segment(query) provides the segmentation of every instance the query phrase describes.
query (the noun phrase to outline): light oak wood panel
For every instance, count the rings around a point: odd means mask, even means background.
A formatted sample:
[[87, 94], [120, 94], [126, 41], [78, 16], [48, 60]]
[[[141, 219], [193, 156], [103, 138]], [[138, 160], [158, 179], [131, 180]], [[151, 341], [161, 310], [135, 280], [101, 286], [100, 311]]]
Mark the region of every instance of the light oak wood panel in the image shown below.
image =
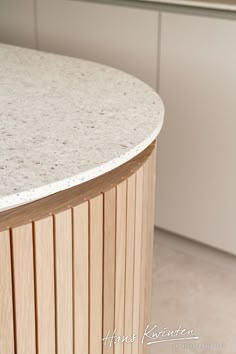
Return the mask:
[[88, 202], [79, 205], [73, 209], [73, 257], [74, 265], [73, 263], [74, 277], [74, 354], [81, 354], [88, 353], [89, 347], [89, 213]]
[[145, 321], [145, 293], [146, 281], [147, 281], [146, 277], [145, 268], [147, 260], [147, 256], [149, 256], [147, 253], [148, 231], [148, 208], [149, 198], [148, 191], [149, 191], [148, 187], [149, 179], [148, 180], [149, 174], [149, 160], [147, 160], [143, 167], [144, 174], [143, 172], [143, 192], [142, 215], [142, 234], [141, 239], [142, 237], [141, 256], [141, 264], [140, 281], [141, 285], [140, 292], [140, 302], [139, 333], [140, 343], [139, 352], [140, 354], [146, 352], [146, 348], [145, 343], [142, 342], [142, 337], [146, 326]]
[[55, 354], [55, 304], [54, 281], [54, 256], [53, 223], [53, 219], [52, 216], [41, 220], [34, 223], [34, 241], [35, 263], [36, 289], [36, 300], [37, 334], [37, 354], [43, 354], [48, 353]]
[[102, 307], [103, 289], [103, 195], [100, 195], [90, 200], [90, 260], [90, 317], [89, 321], [90, 329], [90, 354], [102, 354], [102, 323], [103, 311]]
[[142, 216], [143, 208], [142, 210], [143, 198], [143, 173], [144, 175], [143, 166], [136, 172], [136, 193], [135, 216], [135, 246], [134, 269], [134, 287], [133, 310], [133, 332], [137, 337], [133, 345], [133, 349], [132, 354], [139, 354], [139, 340], [140, 340], [139, 336], [140, 332], [139, 333], [140, 323], [140, 304], [141, 280], [140, 276], [141, 272], [141, 266], [142, 244]]
[[36, 354], [35, 311], [35, 302], [34, 279], [33, 247], [32, 228], [32, 224], [26, 224], [26, 225], [15, 228], [12, 231], [13, 260], [14, 270], [14, 290], [15, 314], [16, 346], [17, 354]]
[[[133, 299], [134, 277], [134, 260], [135, 238], [135, 181], [135, 175], [133, 175], [127, 179], [127, 225], [126, 248], [126, 265], [125, 288], [125, 314], [124, 329], [124, 333], [130, 337], [133, 333]], [[124, 346], [124, 354], [132, 354], [132, 345], [131, 343]]]
[[[103, 338], [106, 338], [107, 335], [111, 335], [115, 326], [115, 274], [116, 240], [116, 189], [115, 187], [104, 193], [104, 268], [103, 303]], [[114, 354], [114, 346], [104, 340], [103, 345], [103, 354]]]
[[12, 281], [11, 260], [10, 237], [10, 231], [4, 231], [0, 233], [0, 353], [14, 354], [15, 350], [14, 345], [14, 331], [13, 327], [14, 325], [12, 293]]
[[72, 306], [73, 302], [72, 291], [72, 221], [71, 208], [65, 211], [55, 215], [55, 234], [54, 245], [55, 249], [56, 289], [56, 326], [57, 334], [56, 332], [57, 344], [57, 354], [73, 354], [73, 310]]
[[[126, 207], [126, 197], [127, 189], [126, 180], [117, 186], [116, 207], [116, 213], [117, 217], [116, 226], [116, 243], [115, 278], [115, 323], [116, 335], [120, 336], [124, 335], [124, 330], [125, 290], [125, 286], [126, 254], [126, 216], [127, 212]], [[123, 354], [124, 346], [122, 342], [114, 347], [115, 354]]]
[[148, 209], [147, 213], [148, 217], [147, 244], [146, 254], [145, 273], [146, 282], [145, 287], [145, 321], [144, 321], [146, 325], [150, 323], [151, 316], [152, 294], [152, 277], [153, 255], [154, 219], [155, 203], [155, 195], [156, 175], [155, 170], [156, 172], [156, 148], [149, 158], [149, 169], [148, 174], [149, 172], [148, 191]]

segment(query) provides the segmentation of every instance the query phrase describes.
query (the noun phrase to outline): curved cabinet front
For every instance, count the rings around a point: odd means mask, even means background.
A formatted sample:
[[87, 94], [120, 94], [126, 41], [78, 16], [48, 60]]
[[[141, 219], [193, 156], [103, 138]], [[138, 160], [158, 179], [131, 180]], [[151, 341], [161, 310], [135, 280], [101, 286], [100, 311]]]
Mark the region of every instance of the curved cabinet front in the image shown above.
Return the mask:
[[[147, 347], [142, 342], [143, 331], [148, 323], [151, 299], [152, 247], [153, 240], [156, 143], [154, 142], [146, 150], [130, 161], [116, 169], [98, 178], [41, 200], [0, 213], [0, 270], [0, 352], [10, 354], [143, 354]], [[131, 344], [124, 343], [114, 344], [118, 339], [108, 339], [113, 335], [120, 336], [136, 337]]]

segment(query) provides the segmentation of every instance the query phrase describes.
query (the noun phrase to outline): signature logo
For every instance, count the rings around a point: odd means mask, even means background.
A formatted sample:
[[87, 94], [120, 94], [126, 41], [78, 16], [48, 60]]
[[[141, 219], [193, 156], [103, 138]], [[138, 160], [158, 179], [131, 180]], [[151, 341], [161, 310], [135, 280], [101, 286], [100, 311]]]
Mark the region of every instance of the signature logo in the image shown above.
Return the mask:
[[152, 326], [151, 325], [147, 325], [142, 336], [138, 338], [138, 335], [134, 333], [130, 335], [120, 335], [116, 333], [116, 329], [112, 332], [108, 330], [106, 337], [103, 338], [104, 345], [112, 346], [114, 344], [120, 344], [124, 343], [128, 344], [133, 343], [138, 340], [140, 340], [142, 344], [148, 345], [148, 346], [159, 343], [168, 342], [178, 341], [193, 340], [197, 340], [201, 338], [194, 333], [194, 329], [188, 329], [180, 325], [174, 329], [169, 329], [165, 327], [159, 331], [157, 324], [156, 324]]

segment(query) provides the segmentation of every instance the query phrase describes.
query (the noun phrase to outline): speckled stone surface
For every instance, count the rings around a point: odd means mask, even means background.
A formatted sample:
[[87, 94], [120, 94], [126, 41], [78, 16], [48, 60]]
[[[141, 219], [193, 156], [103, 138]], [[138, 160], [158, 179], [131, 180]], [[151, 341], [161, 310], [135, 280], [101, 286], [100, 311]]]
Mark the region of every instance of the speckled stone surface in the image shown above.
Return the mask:
[[163, 124], [164, 107], [161, 100], [151, 88], [139, 80], [129, 75], [106, 66], [78, 59], [0, 44], [0, 137], [1, 143], [0, 166], [0, 211], [22, 204], [27, 203], [79, 184], [103, 174], [119, 166], [129, 160], [142, 151], [156, 138]]

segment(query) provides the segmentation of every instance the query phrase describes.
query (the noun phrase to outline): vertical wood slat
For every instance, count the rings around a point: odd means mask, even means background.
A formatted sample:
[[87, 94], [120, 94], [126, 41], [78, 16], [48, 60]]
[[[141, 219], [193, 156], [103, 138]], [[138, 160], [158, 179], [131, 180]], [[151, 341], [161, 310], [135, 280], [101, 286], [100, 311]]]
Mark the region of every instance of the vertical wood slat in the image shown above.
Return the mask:
[[88, 202], [86, 202], [73, 208], [73, 235], [74, 263], [73, 267], [74, 271], [74, 354], [83, 354], [88, 353], [89, 343], [89, 225]]
[[7, 231], [0, 232], [0, 353], [14, 354], [14, 339], [13, 316], [12, 281], [11, 261], [10, 238], [10, 233], [7, 229]]
[[[135, 236], [135, 175], [133, 175], [127, 179], [127, 226], [126, 249], [126, 272], [125, 299], [125, 319], [124, 334], [130, 337], [133, 333], [133, 297], [134, 275], [134, 258]], [[124, 345], [124, 354], [132, 354], [132, 344], [130, 343]]]
[[56, 317], [57, 321], [56, 325], [57, 331], [57, 354], [73, 354], [73, 311], [72, 304], [73, 300], [72, 293], [72, 219], [71, 210], [69, 209], [55, 215], [55, 255], [56, 283]]
[[89, 320], [90, 330], [90, 354], [102, 354], [102, 324], [103, 312], [102, 306], [103, 288], [103, 195], [100, 195], [90, 200], [89, 204], [90, 208], [90, 316]]
[[12, 232], [13, 257], [14, 273], [14, 283], [15, 305], [16, 330], [17, 354], [35, 354], [36, 352], [35, 318], [35, 304], [34, 281], [33, 247], [32, 230], [32, 224], [27, 224], [13, 229]]
[[143, 208], [142, 210], [143, 198], [143, 166], [136, 173], [136, 180], [135, 191], [136, 195], [135, 210], [135, 246], [134, 269], [134, 286], [133, 309], [133, 333], [138, 337], [135, 341], [132, 347], [132, 354], [139, 354], [139, 346], [140, 342], [139, 333], [139, 322], [140, 316], [139, 318], [140, 308], [140, 289], [142, 284], [140, 282], [141, 265], [142, 243], [142, 216]]
[[[105, 338], [108, 334], [111, 335], [115, 327], [115, 323], [114, 319], [115, 313], [115, 262], [116, 256], [115, 252], [116, 242], [116, 188], [113, 188], [108, 191], [104, 193], [104, 270], [103, 303], [103, 338]], [[114, 346], [108, 341], [103, 343], [103, 354], [114, 354]]]
[[[127, 193], [126, 181], [125, 181], [117, 185], [116, 210], [117, 215], [116, 228], [116, 247], [115, 284], [115, 323], [116, 335], [120, 336], [124, 335], [124, 330], [125, 290], [125, 269], [126, 265], [125, 262], [126, 240], [126, 216], [127, 212], [126, 207], [126, 191]], [[115, 345], [114, 350], [115, 354], [123, 354], [124, 348], [124, 343], [119, 344]]]
[[146, 273], [145, 300], [145, 322], [146, 324], [150, 323], [151, 317], [152, 280], [153, 253], [154, 221], [155, 197], [155, 180], [156, 172], [155, 174], [156, 168], [156, 146], [150, 157], [149, 166], [149, 182], [148, 199], [149, 197], [148, 206], [148, 220], [147, 243], [147, 250]]
[[53, 221], [53, 217], [47, 217], [47, 218], [34, 222], [34, 235], [35, 257], [35, 267], [37, 299], [36, 307], [37, 309], [37, 336], [38, 338], [37, 343], [38, 349], [37, 354], [55, 353], [55, 304], [54, 281], [54, 266]]
[[141, 279], [140, 298], [140, 320], [139, 336], [140, 340], [139, 353], [140, 354], [146, 353], [146, 344], [141, 342], [144, 331], [146, 327], [145, 320], [145, 290], [147, 278], [146, 280], [146, 274], [145, 269], [146, 271], [147, 253], [148, 231], [148, 185], [149, 179], [148, 181], [149, 173], [148, 175], [149, 169], [149, 160], [147, 160], [143, 167], [144, 174], [143, 172], [143, 192], [142, 215], [142, 240], [141, 263], [141, 271], [140, 275]]

